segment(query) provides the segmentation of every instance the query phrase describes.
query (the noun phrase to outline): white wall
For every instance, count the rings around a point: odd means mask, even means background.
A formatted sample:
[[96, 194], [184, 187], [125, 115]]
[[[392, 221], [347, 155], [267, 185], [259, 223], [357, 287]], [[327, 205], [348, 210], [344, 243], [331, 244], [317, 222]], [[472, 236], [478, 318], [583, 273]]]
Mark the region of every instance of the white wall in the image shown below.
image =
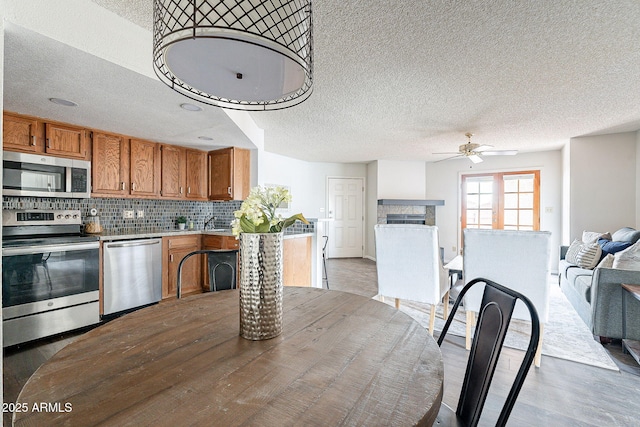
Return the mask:
[[425, 162], [417, 161], [401, 161], [377, 160], [377, 178], [378, 188], [377, 199], [425, 199]]
[[377, 214], [378, 184], [378, 162], [374, 161], [367, 165], [367, 176], [366, 199], [366, 210], [365, 216], [366, 220], [365, 229], [365, 254], [364, 256], [370, 259], [375, 259], [375, 249], [374, 230], [373, 226], [377, 223]]
[[[581, 236], [582, 230], [612, 232], [622, 227], [626, 226], [637, 227], [637, 191], [636, 178], [637, 164], [636, 160], [638, 139], [637, 132], [612, 134], [574, 138], [570, 139], [570, 240]], [[571, 242], [565, 241], [565, 245]]]
[[302, 212], [307, 218], [326, 218], [326, 186], [328, 177], [338, 177], [361, 178], [365, 179], [365, 188], [367, 188], [367, 165], [363, 163], [329, 163], [309, 162], [295, 159], [264, 151], [259, 151], [258, 154], [260, 166], [258, 172], [257, 185], [271, 184], [289, 186], [292, 193], [291, 214]]
[[515, 156], [495, 157], [484, 157], [484, 162], [477, 164], [472, 164], [466, 159], [454, 160], [435, 163], [426, 163], [426, 199], [441, 199], [445, 201], [445, 205], [436, 207], [436, 223], [439, 228], [440, 245], [445, 248], [445, 260], [449, 260], [459, 253], [460, 237], [460, 178], [462, 174], [469, 173], [492, 172], [540, 169], [541, 188], [540, 201], [541, 211], [540, 216], [541, 230], [552, 231], [551, 249], [552, 271], [557, 269], [558, 248], [561, 240], [562, 224], [562, 156], [560, 150], [534, 153], [521, 153]]

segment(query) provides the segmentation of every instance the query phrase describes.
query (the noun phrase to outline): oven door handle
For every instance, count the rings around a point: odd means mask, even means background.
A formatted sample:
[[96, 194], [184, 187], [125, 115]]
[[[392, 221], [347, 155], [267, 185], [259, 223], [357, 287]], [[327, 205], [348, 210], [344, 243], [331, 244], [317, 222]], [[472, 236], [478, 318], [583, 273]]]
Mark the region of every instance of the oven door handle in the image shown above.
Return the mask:
[[138, 246], [153, 245], [160, 244], [161, 240], [143, 241], [138, 240], [138, 241], [123, 243], [113, 243], [105, 244], [106, 247], [111, 248], [116, 248], [127, 247]]
[[32, 246], [12, 248], [2, 248], [2, 255], [5, 256], [24, 255], [45, 253], [58, 252], [65, 252], [98, 249], [99, 247], [99, 242], [92, 242], [88, 243], [82, 243], [66, 244], [54, 245]]

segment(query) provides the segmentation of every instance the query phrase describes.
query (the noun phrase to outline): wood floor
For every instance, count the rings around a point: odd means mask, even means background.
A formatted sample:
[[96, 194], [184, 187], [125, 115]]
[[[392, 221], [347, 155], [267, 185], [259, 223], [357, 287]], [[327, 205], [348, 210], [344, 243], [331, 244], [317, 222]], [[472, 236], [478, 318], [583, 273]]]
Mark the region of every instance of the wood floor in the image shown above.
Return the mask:
[[[623, 354], [618, 341], [604, 347], [620, 367], [619, 372], [589, 366], [542, 355], [542, 368], [532, 368], [528, 376], [509, 420], [509, 426], [637, 426], [640, 412], [640, 367], [630, 355]], [[14, 402], [20, 390], [34, 371], [57, 351], [72, 341], [77, 334], [66, 334], [61, 336], [45, 339], [38, 342], [4, 350], [3, 364], [4, 368], [4, 403]], [[329, 289], [351, 292], [370, 297], [377, 293], [375, 262], [364, 259], [330, 259], [328, 265]], [[494, 424], [522, 356], [522, 351], [504, 348], [480, 424], [482, 426], [490, 426]], [[444, 401], [455, 408], [468, 354], [464, 348], [464, 338], [449, 336], [442, 347], [445, 369], [445, 388]], [[4, 413], [3, 417], [4, 425], [10, 425], [10, 414]]]

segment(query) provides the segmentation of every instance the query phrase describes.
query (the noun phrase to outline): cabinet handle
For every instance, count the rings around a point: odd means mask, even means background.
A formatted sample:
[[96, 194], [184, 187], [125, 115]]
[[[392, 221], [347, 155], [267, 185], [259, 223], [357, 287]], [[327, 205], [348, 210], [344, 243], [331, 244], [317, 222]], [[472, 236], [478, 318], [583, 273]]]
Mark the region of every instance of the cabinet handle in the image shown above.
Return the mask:
[[50, 138], [48, 138], [46, 139], [47, 143], [47, 148], [51, 148]]
[[170, 262], [173, 262], [174, 258], [174, 255], [172, 254], [168, 257], [170, 258]]
[[187, 188], [187, 194], [191, 194], [191, 190], [189, 185]]
[[183, 188], [181, 185], [179, 189], [179, 194], [183, 194]]
[[134, 191], [135, 191], [135, 183], [131, 183], [131, 190]]
[[229, 186], [227, 191], [230, 196], [231, 194], [231, 186], [230, 188]]
[[121, 182], [121, 190], [125, 190], [125, 183], [123, 182]]
[[34, 135], [31, 137], [32, 139], [31, 145], [33, 146], [36, 146], [36, 136]]

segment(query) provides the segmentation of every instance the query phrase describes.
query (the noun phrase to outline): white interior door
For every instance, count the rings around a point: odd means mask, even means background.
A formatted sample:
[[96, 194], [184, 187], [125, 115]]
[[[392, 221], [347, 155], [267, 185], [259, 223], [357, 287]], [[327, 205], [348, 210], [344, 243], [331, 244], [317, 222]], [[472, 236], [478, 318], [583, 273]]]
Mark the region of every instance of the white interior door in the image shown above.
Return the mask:
[[364, 182], [362, 178], [328, 178], [328, 208], [329, 218], [334, 219], [329, 224], [328, 258], [363, 257], [363, 200]]

